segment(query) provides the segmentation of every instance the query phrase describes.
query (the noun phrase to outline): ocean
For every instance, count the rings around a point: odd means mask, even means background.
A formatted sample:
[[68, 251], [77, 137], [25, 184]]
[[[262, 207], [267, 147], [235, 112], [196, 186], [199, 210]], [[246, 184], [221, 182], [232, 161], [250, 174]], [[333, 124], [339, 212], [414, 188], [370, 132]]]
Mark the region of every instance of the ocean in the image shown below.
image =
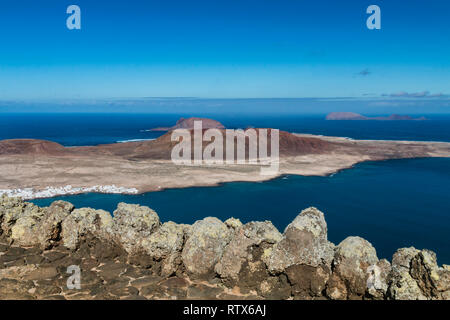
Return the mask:
[[[360, 236], [371, 242], [377, 250], [379, 258], [390, 259], [397, 248], [411, 246], [421, 249], [425, 248], [436, 251], [439, 263], [450, 264], [450, 201], [449, 197], [450, 175], [450, 159], [438, 158], [425, 158], [362, 163], [327, 177], [286, 176], [260, 183], [234, 182], [215, 187], [202, 187], [167, 190], [139, 195], [97, 194], [88, 194], [33, 200], [36, 204], [45, 206], [57, 199], [69, 201], [80, 207], [86, 206], [113, 212], [119, 202], [135, 203], [152, 207], [158, 213], [162, 221], [174, 221], [180, 223], [192, 223], [207, 216], [215, 216], [223, 220], [233, 216], [245, 222], [253, 220], [271, 220], [281, 232], [292, 221], [301, 210], [310, 206], [315, 206], [324, 212], [328, 226], [329, 239], [337, 244], [348, 236]], [[67, 146], [92, 145], [138, 139], [154, 139], [163, 133], [144, 131], [152, 127], [172, 125], [182, 115], [78, 114], [0, 114], [0, 139], [21, 138], [37, 138], [55, 141]], [[349, 137], [357, 139], [386, 139], [399, 140], [450, 141], [450, 118], [432, 116], [430, 121], [325, 121], [322, 116], [300, 116], [280, 117], [276, 116], [242, 117], [207, 115], [220, 121], [226, 126], [232, 128], [261, 127], [275, 127], [285, 131]]]
[[[75, 146], [105, 144], [137, 139], [154, 139], [164, 133], [160, 132], [150, 132], [145, 130], [157, 127], [170, 127], [181, 117], [188, 117], [192, 115], [132, 114], [72, 114], [68, 113], [52, 114], [34, 114], [20, 113], [14, 114], [0, 113], [0, 139], [7, 139], [28, 138], [50, 140], [66, 146]], [[443, 141], [450, 142], [450, 115], [442, 116], [430, 115], [428, 121], [326, 121], [324, 115], [290, 116], [266, 115], [247, 116], [239, 115], [210, 114], [206, 115], [202, 114], [201, 117], [209, 117], [222, 122], [227, 128], [270, 127], [291, 132], [347, 137], [359, 139], [415, 140], [420, 141]]]

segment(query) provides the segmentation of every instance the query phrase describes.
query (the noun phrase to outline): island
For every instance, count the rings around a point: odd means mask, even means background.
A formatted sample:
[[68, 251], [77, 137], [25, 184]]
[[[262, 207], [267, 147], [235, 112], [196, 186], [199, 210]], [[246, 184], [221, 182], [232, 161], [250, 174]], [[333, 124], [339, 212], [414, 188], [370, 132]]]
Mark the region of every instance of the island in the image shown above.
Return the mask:
[[[450, 157], [450, 143], [439, 142], [360, 140], [279, 131], [279, 172], [269, 175], [260, 175], [260, 165], [241, 164], [221, 165], [177, 165], [171, 161], [171, 151], [176, 142], [172, 140], [172, 130], [154, 140], [79, 147], [65, 147], [55, 142], [30, 139], [0, 140], [0, 289], [0, 299], [249, 299], [418, 300], [450, 300], [450, 265], [438, 266], [436, 254], [428, 249], [399, 248], [390, 261], [378, 258], [376, 250], [369, 241], [357, 236], [349, 236], [338, 244], [330, 243], [324, 213], [313, 207], [303, 209], [282, 233], [269, 221], [252, 221], [244, 224], [231, 216], [225, 221], [209, 216], [190, 225], [166, 221], [150, 208], [134, 204], [119, 203], [115, 212], [76, 207], [67, 201], [54, 201], [49, 207], [39, 207], [26, 199], [87, 192], [122, 193], [138, 193], [193, 186], [210, 186], [233, 181], [263, 181], [285, 174], [308, 175], [327, 175], [364, 161], [424, 157]], [[82, 272], [82, 280], [77, 289], [71, 273], [68, 267], [78, 267]], [[254, 129], [258, 134], [271, 129]], [[188, 134], [195, 134], [189, 126]]]
[[[153, 140], [108, 144], [95, 146], [65, 147], [55, 142], [29, 139], [0, 140], [0, 192], [12, 196], [19, 196], [28, 199], [86, 192], [127, 193], [135, 194], [173, 188], [179, 188], [195, 186], [214, 186], [221, 183], [239, 181], [260, 182], [288, 174], [310, 176], [326, 176], [361, 162], [394, 159], [428, 157], [450, 157], [450, 143], [436, 142], [375, 140], [357, 140], [345, 138], [292, 133], [283, 131], [279, 131], [279, 171], [270, 175], [260, 175], [261, 165], [247, 164], [238, 164], [180, 165], [171, 161], [171, 151], [178, 142], [172, 141], [172, 130]], [[203, 149], [208, 144], [204, 142]], [[258, 132], [263, 129], [254, 129]]]
[[417, 120], [421, 121], [424, 120], [428, 120], [424, 117], [414, 118], [408, 115], [401, 115], [393, 114], [389, 116], [385, 117], [380, 116], [378, 117], [370, 117], [364, 116], [360, 114], [352, 112], [331, 112], [333, 113], [329, 113], [326, 117], [326, 120], [372, 120], [395, 121], [400, 121]]

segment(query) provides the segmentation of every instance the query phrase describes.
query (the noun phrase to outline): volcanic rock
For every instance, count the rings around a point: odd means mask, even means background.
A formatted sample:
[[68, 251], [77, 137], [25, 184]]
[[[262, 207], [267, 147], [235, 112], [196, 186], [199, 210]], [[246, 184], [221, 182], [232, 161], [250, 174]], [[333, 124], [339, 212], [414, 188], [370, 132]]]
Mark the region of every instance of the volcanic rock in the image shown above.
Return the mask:
[[271, 272], [278, 273], [293, 265], [308, 265], [313, 267], [317, 267], [321, 265], [329, 266], [333, 258], [334, 251], [334, 245], [327, 240], [327, 225], [325, 221], [323, 213], [315, 208], [311, 207], [302, 211], [287, 227], [284, 232], [283, 237], [279, 242], [275, 244], [271, 253], [268, 259], [268, 267]]
[[222, 255], [226, 246], [230, 240], [231, 232], [223, 222], [216, 218], [208, 217], [193, 224], [192, 229], [189, 233], [184, 247], [182, 253], [182, 260], [188, 272], [195, 276], [206, 276], [212, 273], [216, 264]]
[[155, 211], [145, 206], [133, 205], [134, 204], [119, 203], [117, 208], [114, 212], [113, 224], [110, 230], [113, 235], [118, 242], [121, 243], [125, 250], [130, 253], [141, 251], [141, 240], [148, 238], [151, 234], [160, 224], [159, 218]]
[[[237, 281], [241, 270], [242, 264], [246, 261], [252, 260], [251, 247], [260, 245], [264, 242], [270, 245], [265, 249], [266, 255], [270, 252], [272, 245], [281, 240], [282, 236], [269, 220], [264, 222], [251, 222], [237, 228], [236, 232], [233, 236], [230, 242], [226, 247], [220, 261], [215, 268], [216, 272], [224, 279], [233, 280]], [[227, 220], [229, 225], [231, 224], [229, 220]]]

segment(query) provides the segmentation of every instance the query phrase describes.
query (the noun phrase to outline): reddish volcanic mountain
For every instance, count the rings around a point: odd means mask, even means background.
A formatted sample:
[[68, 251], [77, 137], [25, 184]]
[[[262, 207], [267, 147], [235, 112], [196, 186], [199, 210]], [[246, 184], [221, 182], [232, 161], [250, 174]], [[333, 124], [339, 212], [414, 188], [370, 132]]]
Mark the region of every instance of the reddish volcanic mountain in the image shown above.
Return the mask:
[[[93, 152], [101, 152], [136, 160], [141, 159], [170, 159], [172, 150], [175, 145], [179, 143], [178, 141], [171, 141], [172, 132], [168, 132], [154, 141], [146, 141], [125, 143], [119, 144], [103, 145], [95, 147], [91, 147]], [[314, 137], [302, 137], [296, 136], [288, 132], [279, 131], [279, 148], [280, 156], [290, 156], [323, 153], [333, 149], [334, 144]], [[267, 147], [269, 151], [271, 147], [271, 130], [268, 128], [267, 143]], [[249, 140], [247, 137], [245, 140], [246, 155], [248, 156], [249, 144]], [[225, 130], [220, 130], [224, 138], [224, 143], [223, 150], [226, 151], [225, 138]], [[203, 141], [203, 148], [212, 142]], [[191, 134], [191, 141], [193, 141], [193, 130], [190, 130]], [[238, 141], [235, 138], [235, 147]], [[254, 129], [260, 134], [259, 129]]]
[[65, 153], [67, 148], [66, 148], [59, 144], [54, 142], [42, 140], [28, 139], [14, 139], [10, 140], [4, 140], [0, 141], [0, 155], [27, 154], [38, 155], [61, 155]]

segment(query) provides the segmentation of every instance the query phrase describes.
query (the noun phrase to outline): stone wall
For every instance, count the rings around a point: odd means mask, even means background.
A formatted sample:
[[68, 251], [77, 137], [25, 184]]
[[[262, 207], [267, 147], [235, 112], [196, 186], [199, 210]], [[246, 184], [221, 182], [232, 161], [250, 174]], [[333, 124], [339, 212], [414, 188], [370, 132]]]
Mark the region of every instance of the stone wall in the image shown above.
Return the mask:
[[[78, 298], [122, 298], [114, 290], [135, 298], [142, 296], [153, 298], [194, 298], [178, 287], [180, 281], [184, 281], [186, 290], [200, 283], [207, 284], [209, 292], [202, 298], [230, 298], [224, 292], [234, 293], [236, 298], [247, 297], [272, 299], [450, 299], [450, 266], [437, 266], [435, 253], [428, 250], [418, 250], [413, 247], [398, 249], [391, 261], [378, 259], [375, 248], [367, 241], [359, 237], [349, 237], [336, 245], [327, 240], [327, 226], [323, 213], [315, 208], [305, 209], [280, 233], [270, 221], [242, 223], [237, 219], [231, 218], [223, 222], [212, 216], [188, 225], [171, 222], [161, 223], [157, 213], [148, 207], [121, 203], [111, 216], [108, 212], [89, 208], [75, 209], [72, 204], [56, 200], [51, 206], [42, 208], [17, 198], [0, 196], [0, 237], [4, 243], [0, 248], [0, 281], [7, 282], [9, 289], [0, 289], [0, 298], [14, 297], [30, 273], [44, 274], [42, 279], [47, 281], [44, 287], [51, 291], [51, 279], [58, 283], [59, 292], [63, 289], [62, 271], [46, 279], [43, 269], [53, 265], [46, 257], [58, 253], [65, 258], [57, 263], [61, 268], [70, 263], [80, 262], [83, 275], [89, 279], [91, 273], [112, 263], [111, 269], [120, 268], [120, 272], [110, 272], [100, 278], [102, 295], [98, 295], [89, 282], [82, 284], [90, 287]], [[175, 290], [178, 294], [154, 295], [162, 289], [156, 285], [148, 289], [147, 295], [142, 295], [141, 288], [129, 285], [139, 276], [130, 276], [126, 282], [122, 281], [129, 270], [150, 276], [165, 284], [164, 290]], [[39, 252], [27, 260], [26, 256], [20, 264], [9, 258], [14, 250], [29, 250]], [[47, 298], [53, 295], [34, 295], [33, 283], [27, 282], [29, 298]]]

